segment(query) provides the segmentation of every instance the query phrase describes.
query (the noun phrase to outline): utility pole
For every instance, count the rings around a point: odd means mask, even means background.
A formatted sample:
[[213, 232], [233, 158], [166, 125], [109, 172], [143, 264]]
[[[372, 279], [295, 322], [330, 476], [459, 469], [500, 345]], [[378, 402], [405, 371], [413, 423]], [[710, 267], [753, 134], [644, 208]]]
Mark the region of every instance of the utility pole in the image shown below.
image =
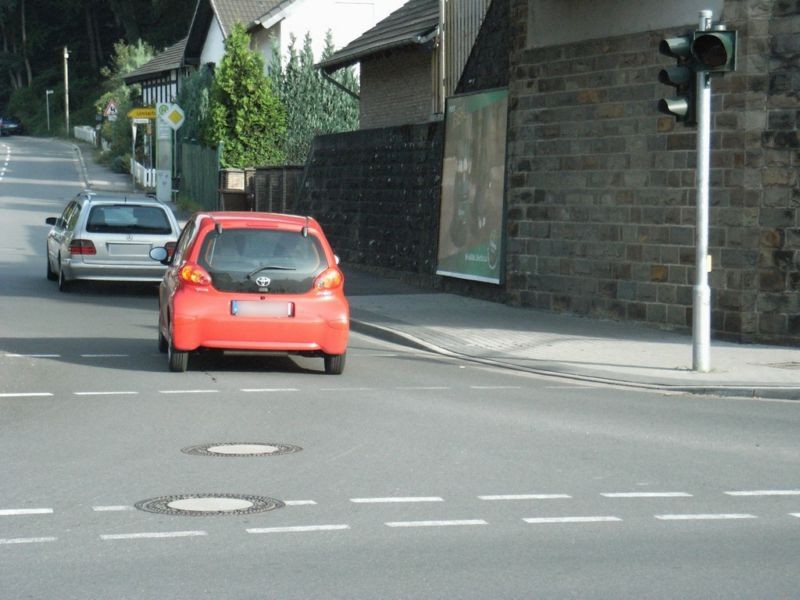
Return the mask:
[[68, 65], [69, 52], [67, 47], [65, 46], [63, 51], [64, 67], [65, 109], [65, 114], [66, 134], [69, 139], [70, 136], [69, 96], [69, 88]]

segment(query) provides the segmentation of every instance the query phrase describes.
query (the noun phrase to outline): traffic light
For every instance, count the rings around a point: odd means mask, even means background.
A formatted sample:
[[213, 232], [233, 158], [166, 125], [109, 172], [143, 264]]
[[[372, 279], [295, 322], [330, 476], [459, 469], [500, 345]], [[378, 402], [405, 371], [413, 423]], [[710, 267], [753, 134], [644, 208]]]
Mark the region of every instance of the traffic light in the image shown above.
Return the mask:
[[695, 99], [696, 95], [696, 79], [693, 67], [694, 59], [692, 51], [694, 36], [687, 35], [673, 38], [663, 39], [659, 45], [659, 53], [675, 58], [677, 62], [674, 67], [661, 69], [658, 76], [659, 82], [676, 87], [676, 95], [659, 100], [658, 105], [659, 112], [670, 115], [675, 116], [677, 121], [682, 122], [687, 125], [696, 125]]
[[715, 73], [722, 73], [736, 70], [737, 30], [711, 30], [709, 31], [696, 31], [691, 46], [691, 53], [694, 59], [696, 71]]

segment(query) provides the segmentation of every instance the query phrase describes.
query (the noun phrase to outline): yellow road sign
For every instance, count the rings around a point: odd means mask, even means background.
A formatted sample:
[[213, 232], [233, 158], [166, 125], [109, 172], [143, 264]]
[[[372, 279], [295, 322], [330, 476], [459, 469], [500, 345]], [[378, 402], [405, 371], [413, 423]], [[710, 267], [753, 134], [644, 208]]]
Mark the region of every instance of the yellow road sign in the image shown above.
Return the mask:
[[127, 113], [128, 118], [135, 119], [156, 119], [156, 112], [155, 107], [141, 107], [139, 108], [135, 108], [131, 110]]

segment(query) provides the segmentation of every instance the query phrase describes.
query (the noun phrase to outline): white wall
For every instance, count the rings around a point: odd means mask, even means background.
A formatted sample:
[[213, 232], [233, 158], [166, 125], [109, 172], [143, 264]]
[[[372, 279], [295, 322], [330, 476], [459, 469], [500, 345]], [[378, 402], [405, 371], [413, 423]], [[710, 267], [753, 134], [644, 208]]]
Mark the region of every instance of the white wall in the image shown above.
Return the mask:
[[331, 29], [334, 47], [338, 49], [346, 45], [403, 5], [408, 0], [295, 0], [275, 18], [262, 24], [262, 30], [253, 36], [254, 46], [265, 58], [267, 63], [271, 45], [268, 40], [269, 36], [279, 37], [282, 58], [287, 55], [291, 35], [296, 36], [296, 48], [301, 50], [306, 33], [310, 33], [315, 60], [320, 61], [327, 31]]
[[201, 54], [200, 64], [203, 65], [211, 62], [219, 65], [224, 55], [224, 40], [221, 28], [216, 17], [214, 17], [209, 27]]
[[625, 2], [618, 0], [529, 0], [528, 47], [539, 47], [566, 44], [586, 40], [624, 35], [647, 31], [665, 29], [687, 25], [690, 30], [698, 25], [699, 10], [713, 10], [715, 23], [721, 18], [724, 0], [629, 0]]

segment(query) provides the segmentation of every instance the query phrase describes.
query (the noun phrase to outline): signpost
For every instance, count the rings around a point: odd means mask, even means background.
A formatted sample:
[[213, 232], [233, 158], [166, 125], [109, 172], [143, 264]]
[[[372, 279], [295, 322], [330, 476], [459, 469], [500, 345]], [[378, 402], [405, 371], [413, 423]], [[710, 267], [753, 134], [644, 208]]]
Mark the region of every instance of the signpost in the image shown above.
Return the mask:
[[173, 156], [174, 134], [182, 125], [185, 120], [185, 116], [182, 110], [178, 105], [169, 103], [157, 103], [155, 108], [156, 116], [156, 137], [157, 141], [156, 156], [156, 194], [159, 200], [166, 202], [171, 200], [173, 164]]

